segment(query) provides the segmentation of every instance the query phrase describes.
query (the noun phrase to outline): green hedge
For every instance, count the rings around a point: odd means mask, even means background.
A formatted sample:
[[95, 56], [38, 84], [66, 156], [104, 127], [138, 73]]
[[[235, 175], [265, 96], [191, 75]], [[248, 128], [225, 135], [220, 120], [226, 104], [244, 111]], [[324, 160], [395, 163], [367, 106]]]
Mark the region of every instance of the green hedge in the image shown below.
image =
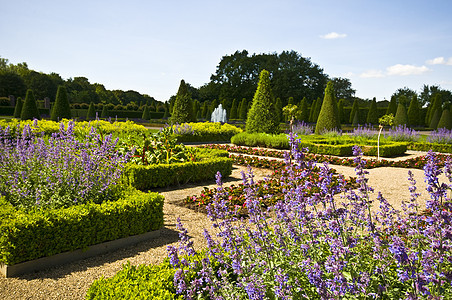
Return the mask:
[[[0, 115], [5, 116], [13, 116], [14, 114], [15, 107], [13, 106], [0, 106]], [[42, 116], [50, 116], [50, 110], [48, 109], [42, 108], [38, 108], [39, 114]]]
[[272, 148], [277, 149], [289, 149], [289, 143], [286, 134], [273, 135], [264, 133], [248, 133], [244, 132], [236, 135], [231, 138], [231, 143], [241, 146], [262, 147]]
[[127, 183], [140, 190], [148, 190], [152, 188], [163, 187], [182, 184], [200, 182], [215, 179], [215, 174], [219, 171], [223, 177], [229, 176], [232, 172], [232, 165], [233, 161], [231, 158], [223, 157], [211, 157], [213, 158], [206, 159], [196, 162], [189, 162], [169, 164], [156, 164], [144, 166], [143, 165], [129, 164], [125, 167], [124, 176]]
[[[109, 110], [108, 113], [109, 117], [114, 118], [122, 118], [137, 119], [141, 119], [143, 112], [141, 111], [135, 111], [115, 110]], [[71, 109], [71, 113], [73, 117], [81, 117], [86, 118], [88, 110], [89, 109]], [[149, 112], [150, 115], [150, 119], [159, 119], [163, 118], [164, 113], [162, 112]], [[96, 113], [97, 111], [99, 118], [101, 115], [102, 110], [97, 110]]]
[[79, 205], [63, 209], [45, 210], [38, 210], [27, 213], [12, 208], [4, 203], [0, 204], [0, 262], [8, 265], [12, 265], [22, 262], [78, 249], [82, 249], [92, 245], [125, 237], [140, 234], [158, 229], [163, 226], [163, 207], [164, 197], [156, 193], [145, 193], [130, 189], [122, 199], [112, 202], [107, 202], [100, 204], [91, 203], [83, 205]]
[[140, 265], [136, 267], [127, 263], [120, 271], [110, 278], [101, 278], [93, 282], [86, 294], [86, 299], [94, 300], [95, 299], [179, 299], [183, 299], [183, 296], [177, 296], [174, 284], [174, 269], [170, 264], [167, 258], [162, 264], [156, 265]]
[[425, 142], [424, 143], [418, 142], [414, 142], [416, 143], [411, 143], [407, 146], [409, 150], [420, 151], [427, 151], [431, 150], [435, 152], [448, 153], [452, 153], [452, 145], [450, 144], [431, 143]]

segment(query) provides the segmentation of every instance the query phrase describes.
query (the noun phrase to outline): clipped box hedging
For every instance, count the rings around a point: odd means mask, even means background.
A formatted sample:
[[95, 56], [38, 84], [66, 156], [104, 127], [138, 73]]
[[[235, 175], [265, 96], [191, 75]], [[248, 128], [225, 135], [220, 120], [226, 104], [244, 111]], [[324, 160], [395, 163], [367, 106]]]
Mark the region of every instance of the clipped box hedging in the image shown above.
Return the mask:
[[7, 116], [13, 116], [14, 114], [15, 107], [11, 106], [0, 106], [0, 115]]
[[233, 159], [226, 157], [216, 157], [214, 156], [200, 161], [168, 164], [155, 164], [146, 166], [142, 165], [130, 164], [126, 165], [124, 173], [124, 177], [127, 183], [140, 190], [148, 190], [152, 188], [163, 187], [188, 183], [200, 182], [214, 179], [218, 170], [224, 177], [231, 175], [232, 171], [232, 167]]
[[173, 135], [179, 143], [184, 142], [203, 142], [226, 141], [230, 142], [231, 137], [243, 131], [242, 129], [227, 123], [222, 124], [218, 122], [193, 122], [189, 123], [185, 123], [178, 125], [173, 125], [172, 127], [174, 131]]
[[93, 282], [87, 292], [85, 299], [93, 300], [100, 299], [183, 299], [183, 295], [176, 295], [176, 290], [174, 286], [174, 275], [175, 271], [167, 258], [164, 262], [158, 265], [140, 265], [136, 267], [129, 263], [124, 265], [122, 269], [111, 278], [101, 278]]
[[446, 144], [422, 142], [413, 142], [408, 145], [408, 149], [416, 151], [427, 151], [431, 150], [435, 152], [446, 153], [452, 153], [452, 144]]
[[231, 138], [231, 143], [241, 146], [262, 147], [278, 149], [289, 149], [289, 143], [286, 134], [273, 135], [264, 133], [251, 133], [243, 132], [235, 135]]
[[130, 188], [123, 198], [115, 201], [98, 204], [90, 203], [61, 209], [38, 210], [27, 212], [16, 210], [5, 204], [0, 204], [0, 263], [11, 265], [72, 250], [81, 249], [104, 242], [157, 230], [163, 226], [163, 207], [164, 197], [156, 193], [145, 193]]

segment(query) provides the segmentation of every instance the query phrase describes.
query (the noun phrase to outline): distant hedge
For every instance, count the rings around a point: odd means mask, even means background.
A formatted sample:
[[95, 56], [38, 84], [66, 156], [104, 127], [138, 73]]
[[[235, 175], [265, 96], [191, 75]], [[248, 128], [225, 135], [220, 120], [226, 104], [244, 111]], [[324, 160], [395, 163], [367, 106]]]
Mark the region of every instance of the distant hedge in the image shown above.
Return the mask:
[[[110, 116], [113, 120], [115, 117], [119, 118], [140, 119], [141, 119], [143, 112], [141, 111], [136, 111], [114, 110], [109, 110], [108, 112], [109, 118]], [[72, 116], [75, 117], [81, 117], [86, 118], [88, 110], [89, 109], [71, 109]], [[164, 112], [149, 112], [150, 118], [151, 119], [162, 119], [164, 114]], [[101, 110], [97, 110], [98, 116], [101, 116], [102, 112]]]

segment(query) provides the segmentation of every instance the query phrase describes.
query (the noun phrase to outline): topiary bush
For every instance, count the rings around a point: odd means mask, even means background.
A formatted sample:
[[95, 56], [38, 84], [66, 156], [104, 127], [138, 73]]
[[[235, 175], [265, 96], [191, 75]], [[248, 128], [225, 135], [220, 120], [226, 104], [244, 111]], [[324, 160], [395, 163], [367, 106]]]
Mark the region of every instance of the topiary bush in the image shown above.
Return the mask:
[[93, 102], [91, 102], [89, 106], [88, 111], [86, 117], [87, 120], [92, 120], [96, 118], [96, 112], [95, 107]]
[[35, 98], [32, 90], [30, 89], [28, 90], [27, 91], [26, 96], [22, 109], [20, 118], [23, 120], [40, 119], [40, 115], [37, 106]]
[[150, 118], [149, 109], [147, 105], [144, 108], [141, 118], [141, 119], [145, 120], [149, 120]]
[[451, 130], [452, 128], [452, 121], [450, 113], [451, 112], [447, 109], [445, 109], [442, 114], [437, 126], [437, 129], [441, 128], [445, 128]]
[[377, 105], [375, 97], [374, 97], [370, 105], [367, 116], [367, 120], [366, 120], [368, 124], [377, 124], [378, 122], [378, 114]]
[[413, 126], [422, 125], [423, 122], [420, 122], [420, 111], [419, 102], [416, 95], [413, 96], [408, 109], [407, 117], [408, 121], [408, 125]]
[[51, 120], [54, 121], [58, 121], [64, 118], [66, 119], [70, 119], [72, 118], [70, 105], [69, 102], [66, 89], [64, 86], [59, 86], [57, 91], [56, 98], [54, 105], [52, 108], [51, 113]]
[[14, 118], [19, 118], [21, 117], [21, 113], [23, 105], [23, 103], [22, 98], [19, 97], [16, 102], [16, 104], [14, 112]]
[[353, 103], [352, 109], [351, 109], [349, 122], [350, 124], [354, 124], [354, 120], [355, 116], [358, 112], [359, 115], [359, 104], [357, 99], [355, 99]]
[[338, 114], [337, 105], [334, 91], [333, 82], [329, 81], [325, 90], [325, 94], [321, 109], [317, 123], [315, 129], [315, 134], [319, 134], [326, 131], [341, 131], [341, 126]]
[[176, 124], [176, 123], [180, 124], [182, 123], [194, 121], [195, 117], [193, 114], [193, 102], [191, 96], [189, 92], [186, 84], [184, 80], [181, 80], [174, 104], [171, 117], [171, 123]]
[[267, 70], [263, 70], [260, 74], [258, 86], [254, 96], [251, 108], [248, 113], [246, 124], [246, 131], [252, 133], [262, 132], [269, 133], [277, 133], [279, 130], [279, 123], [277, 120], [277, 116], [274, 105], [274, 98], [270, 83], [270, 74]]
[[407, 116], [406, 110], [405, 106], [401, 103], [399, 103], [396, 114], [394, 118], [394, 126], [406, 125], [408, 121]]

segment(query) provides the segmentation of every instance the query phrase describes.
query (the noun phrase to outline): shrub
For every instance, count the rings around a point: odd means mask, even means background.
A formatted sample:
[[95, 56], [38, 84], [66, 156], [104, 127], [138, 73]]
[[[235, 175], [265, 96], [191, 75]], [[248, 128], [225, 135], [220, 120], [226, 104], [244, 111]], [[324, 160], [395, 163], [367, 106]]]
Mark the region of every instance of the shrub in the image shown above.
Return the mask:
[[439, 128], [438, 130], [434, 131], [427, 137], [427, 141], [431, 143], [446, 144], [452, 144], [452, 130], [450, 130], [443, 128]]
[[400, 141], [409, 142], [407, 141], [413, 142], [418, 141], [420, 138], [419, 133], [414, 130], [410, 128], [409, 128], [405, 125], [401, 125], [393, 127], [392, 128], [388, 130], [390, 131], [384, 133], [385, 138], [386, 138], [393, 141]]
[[437, 128], [444, 128], [450, 130], [452, 129], [452, 121], [450, 113], [451, 112], [447, 109], [445, 109], [442, 113], [441, 117], [438, 123]]
[[440, 107], [433, 112], [429, 125], [430, 128], [436, 130], [438, 128], [438, 124], [441, 116], [442, 114]]
[[302, 97], [304, 98], [301, 101], [300, 106], [299, 106], [301, 111], [299, 119], [302, 122], [309, 122], [309, 112], [308, 105], [306, 97]]
[[23, 105], [23, 103], [22, 98], [19, 97], [16, 102], [16, 105], [14, 111], [14, 118], [19, 118], [21, 117], [21, 113]]
[[238, 109], [237, 101], [234, 97], [234, 100], [233, 100], [229, 116], [229, 119], [237, 119], [238, 117], [237, 111]]
[[87, 120], [91, 120], [96, 119], [96, 112], [95, 107], [93, 102], [90, 102], [90, 103], [86, 117]]
[[340, 99], [338, 102], [338, 115], [341, 123], [346, 123], [345, 119], [344, 106], [344, 99]]
[[405, 106], [401, 103], [399, 103], [396, 114], [394, 118], [394, 125], [397, 126], [402, 125], [402, 126], [407, 124], [408, 120], [407, 119], [407, 115]]
[[392, 114], [392, 115], [396, 115], [397, 109], [397, 101], [395, 96], [392, 96], [386, 112], [385, 114], [387, 115]]
[[201, 142], [224, 141], [230, 141], [231, 137], [239, 133], [243, 130], [227, 123], [222, 124], [218, 122], [197, 122], [195, 123], [185, 123], [178, 125], [177, 124], [172, 126], [174, 132], [174, 136], [178, 142]]
[[101, 116], [101, 118], [108, 118], [110, 114], [109, 109], [109, 105], [104, 105], [102, 109]]
[[247, 118], [248, 110], [248, 103], [245, 97], [241, 101], [239, 108], [239, 119], [243, 120], [244, 122]]
[[250, 133], [264, 132], [265, 133], [275, 133], [279, 131], [279, 123], [276, 119], [277, 117], [274, 105], [274, 99], [270, 83], [270, 73], [266, 70], [262, 70], [259, 77], [258, 86], [253, 99], [251, 108], [248, 114], [246, 124], [246, 131]]
[[[350, 113], [350, 117], [349, 122], [350, 124], [354, 124], [355, 115], [358, 114], [359, 116], [359, 104], [357, 99], [355, 99], [353, 103], [351, 112]], [[358, 121], [356, 124], [357, 124], [360, 122]]]
[[150, 118], [149, 110], [148, 106], [145, 106], [142, 114], [141, 119], [145, 120], [149, 120]]
[[298, 135], [309, 135], [314, 133], [314, 129], [311, 125], [307, 124], [304, 121], [296, 123], [293, 127], [293, 132], [297, 134]]
[[87, 248], [88, 246], [125, 237], [144, 233], [161, 228], [163, 224], [163, 209], [164, 197], [156, 193], [145, 193], [130, 189], [125, 192], [123, 197], [116, 201], [108, 201], [101, 204], [97, 204], [90, 202], [60, 209], [35, 209], [28, 212], [14, 209], [6, 204], [0, 205], [0, 230], [1, 234], [0, 243], [0, 263], [11, 265], [72, 250]]
[[40, 119], [40, 115], [37, 106], [35, 98], [32, 90], [30, 88], [29, 90], [27, 90], [26, 96], [22, 109], [20, 119], [25, 120]]
[[64, 86], [59, 86], [57, 91], [56, 98], [54, 105], [52, 108], [51, 113], [51, 120], [56, 121], [58, 121], [64, 118], [67, 119], [71, 119], [71, 111], [69, 102], [66, 89]]
[[321, 132], [326, 131], [337, 130], [341, 130], [341, 126], [338, 114], [333, 83], [331, 80], [327, 85], [324, 98], [319, 116], [315, 129], [315, 133], [318, 134]]
[[247, 146], [252, 146], [252, 147], [256, 146], [272, 148], [281, 149], [288, 149], [289, 144], [286, 134], [273, 135], [264, 133], [252, 133], [244, 132], [233, 136], [230, 142], [236, 145]]
[[411, 127], [412, 126], [422, 125], [423, 122], [420, 122], [420, 112], [419, 103], [416, 95], [415, 94], [412, 98], [412, 99], [409, 106], [407, 116], [408, 123]]
[[79, 142], [74, 137], [74, 122], [68, 122], [67, 130], [62, 122], [59, 132], [51, 136], [47, 141], [33, 134], [30, 126], [25, 125], [22, 135], [13, 138], [9, 131], [9, 127], [0, 130], [0, 175], [2, 179], [0, 183], [0, 193], [14, 206], [26, 209], [37, 207], [66, 207], [76, 204], [92, 201], [100, 203], [106, 200], [117, 199], [119, 190], [117, 185], [122, 172], [122, 166], [128, 156], [119, 155], [115, 149], [116, 141], [111, 141], [111, 135], [101, 138], [93, 128], [88, 137], [88, 142]]
[[366, 120], [368, 124], [378, 124], [378, 113], [376, 100], [374, 97], [370, 105], [367, 116], [367, 120]]
[[189, 92], [186, 84], [184, 80], [181, 80], [174, 104], [172, 113], [171, 118], [171, 122], [174, 124], [179, 123], [190, 122], [194, 120], [193, 111], [193, 105], [191, 96]]

